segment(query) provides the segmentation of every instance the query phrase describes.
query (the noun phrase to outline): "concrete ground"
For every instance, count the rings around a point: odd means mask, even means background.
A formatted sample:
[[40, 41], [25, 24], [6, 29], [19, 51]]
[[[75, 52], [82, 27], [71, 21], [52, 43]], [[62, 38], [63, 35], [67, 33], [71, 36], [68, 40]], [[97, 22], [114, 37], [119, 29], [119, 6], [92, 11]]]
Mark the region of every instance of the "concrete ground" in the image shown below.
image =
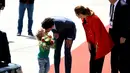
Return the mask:
[[[9, 42], [12, 63], [20, 64], [22, 67], [23, 73], [38, 73], [37, 52], [38, 54], [38, 43], [35, 37], [29, 37], [27, 34], [27, 20], [28, 22], [27, 16], [27, 12], [25, 12], [24, 20], [23, 25], [23, 29], [22, 36], [16, 36], [17, 32], [18, 11], [19, 1], [20, 0], [6, 0], [6, 6], [4, 10], [0, 12], [0, 30], [1, 30], [7, 33], [7, 35]], [[91, 9], [100, 17], [103, 22], [105, 26], [109, 24], [109, 4], [108, 0], [45, 0], [35, 0], [34, 9], [34, 15], [33, 19], [34, 19], [33, 27], [32, 29], [34, 34], [36, 34], [37, 30], [40, 28], [41, 24], [45, 17], [52, 16], [63, 16], [67, 17], [71, 19], [76, 23], [77, 31], [77, 36], [72, 48], [72, 52], [74, 50], [86, 41], [86, 39], [83, 28], [82, 27], [80, 19], [79, 19], [75, 16], [74, 9], [75, 6], [80, 5], [88, 6]], [[50, 62], [52, 66], [53, 63], [53, 58], [54, 50], [51, 50], [49, 57], [50, 57]], [[62, 49], [61, 55], [64, 56], [64, 50]]]

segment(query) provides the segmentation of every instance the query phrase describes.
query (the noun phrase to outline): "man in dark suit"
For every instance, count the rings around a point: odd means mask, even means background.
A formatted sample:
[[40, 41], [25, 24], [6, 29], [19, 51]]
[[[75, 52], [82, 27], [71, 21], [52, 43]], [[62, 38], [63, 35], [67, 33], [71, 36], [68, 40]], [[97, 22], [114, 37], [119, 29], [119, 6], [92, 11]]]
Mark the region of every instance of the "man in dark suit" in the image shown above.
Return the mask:
[[71, 64], [72, 60], [71, 55], [71, 48], [73, 41], [74, 39], [75, 41], [76, 33], [76, 27], [74, 22], [67, 18], [63, 17], [49, 17], [51, 18], [47, 18], [42, 22], [42, 26], [43, 28], [48, 30], [48, 31], [52, 30], [53, 33], [55, 38], [56, 38], [56, 47], [54, 57], [54, 63], [55, 69], [55, 73], [59, 73], [60, 57], [61, 53], [61, 49], [63, 41], [65, 41], [65, 73], [71, 73]]
[[126, 2], [129, 6], [130, 4], [130, 0], [126, 0]]
[[11, 57], [10, 53], [8, 40], [5, 32], [0, 31], [0, 68], [3, 67], [8, 66], [8, 63], [11, 63]]
[[0, 10], [3, 10], [5, 6], [5, 0], [0, 0]]
[[109, 32], [115, 44], [115, 45], [111, 51], [111, 73], [118, 73], [119, 70], [120, 72], [121, 73], [130, 73], [130, 70], [128, 69], [130, 65], [129, 63], [129, 59], [130, 47], [128, 44], [130, 41], [130, 24], [129, 20], [130, 14], [128, 6], [124, 1], [120, 0], [109, 0], [111, 4], [110, 12], [111, 16], [110, 23], [111, 21], [110, 26], [111, 26], [109, 30]]

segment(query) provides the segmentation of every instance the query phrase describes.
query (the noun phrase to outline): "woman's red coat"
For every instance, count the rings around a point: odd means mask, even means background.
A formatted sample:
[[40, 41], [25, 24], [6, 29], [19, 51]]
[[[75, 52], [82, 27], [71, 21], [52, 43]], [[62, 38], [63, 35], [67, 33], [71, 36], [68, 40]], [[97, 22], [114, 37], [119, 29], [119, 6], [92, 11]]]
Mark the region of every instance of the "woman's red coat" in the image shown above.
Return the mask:
[[105, 28], [102, 22], [99, 18], [98, 16], [94, 15], [86, 17], [86, 19], [87, 23], [85, 24], [83, 24], [84, 29], [86, 34], [87, 41], [95, 45], [95, 47], [97, 43], [98, 46], [95, 59], [98, 59], [104, 56], [109, 53], [114, 45], [114, 44], [109, 34]]

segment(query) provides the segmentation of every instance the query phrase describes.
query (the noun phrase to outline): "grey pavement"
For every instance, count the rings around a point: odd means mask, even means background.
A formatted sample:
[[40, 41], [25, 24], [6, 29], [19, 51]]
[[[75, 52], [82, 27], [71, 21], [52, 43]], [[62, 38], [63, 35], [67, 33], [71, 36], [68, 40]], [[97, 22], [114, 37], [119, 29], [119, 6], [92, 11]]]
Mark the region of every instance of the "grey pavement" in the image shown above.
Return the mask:
[[[0, 12], [0, 30], [1, 30], [7, 33], [7, 35], [9, 42], [10, 49], [11, 55], [12, 63], [20, 64], [22, 67], [23, 73], [38, 73], [37, 52], [38, 54], [38, 43], [35, 37], [29, 37], [27, 34], [27, 21], [28, 21], [27, 17], [27, 13], [25, 12], [23, 28], [22, 36], [16, 36], [17, 30], [18, 12], [19, 0], [6, 0], [6, 6], [4, 10]], [[45, 0], [35, 0], [34, 11], [34, 16], [33, 33], [36, 34], [37, 30], [40, 28], [41, 24], [45, 17], [52, 16], [63, 16], [67, 17], [71, 19], [76, 23], [77, 31], [77, 36], [72, 48], [72, 51], [81, 44], [86, 41], [86, 39], [83, 28], [82, 27], [80, 19], [78, 19], [75, 15], [73, 10], [75, 6], [80, 5], [88, 6], [90, 8], [100, 17], [104, 24], [104, 25], [108, 25], [109, 21], [109, 14], [108, 16], [109, 10], [109, 4], [108, 0]], [[49, 54], [51, 64], [53, 64], [53, 58], [54, 50], [51, 50], [50, 55]], [[64, 50], [62, 49], [61, 55], [64, 56]], [[50, 34], [52, 34], [51, 32]]]

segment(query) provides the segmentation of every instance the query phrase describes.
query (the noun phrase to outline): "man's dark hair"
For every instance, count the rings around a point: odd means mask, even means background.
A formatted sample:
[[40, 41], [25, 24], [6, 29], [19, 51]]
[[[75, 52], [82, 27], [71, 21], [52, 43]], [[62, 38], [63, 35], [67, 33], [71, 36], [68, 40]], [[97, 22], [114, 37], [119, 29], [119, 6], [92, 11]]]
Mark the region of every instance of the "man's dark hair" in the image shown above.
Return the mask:
[[52, 18], [45, 18], [45, 20], [40, 24], [42, 24], [42, 28], [46, 29], [51, 28], [54, 24], [54, 19]]

